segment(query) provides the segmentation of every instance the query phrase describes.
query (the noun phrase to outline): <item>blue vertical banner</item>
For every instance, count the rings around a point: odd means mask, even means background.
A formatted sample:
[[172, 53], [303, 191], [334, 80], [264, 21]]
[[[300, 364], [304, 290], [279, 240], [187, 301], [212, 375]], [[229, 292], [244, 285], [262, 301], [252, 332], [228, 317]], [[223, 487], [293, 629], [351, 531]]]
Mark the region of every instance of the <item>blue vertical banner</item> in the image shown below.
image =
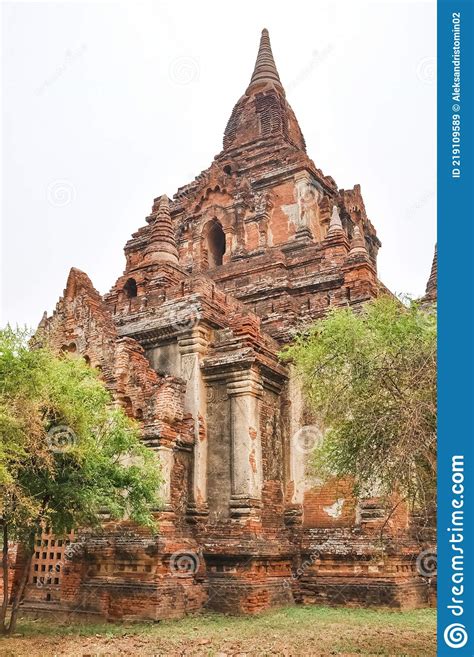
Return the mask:
[[473, 166], [474, 144], [473, 134], [474, 112], [473, 92], [474, 84], [474, 0], [437, 0], [437, 148], [438, 264], [439, 367], [438, 374], [439, 404], [438, 448], [438, 655], [474, 655], [474, 334], [474, 170]]

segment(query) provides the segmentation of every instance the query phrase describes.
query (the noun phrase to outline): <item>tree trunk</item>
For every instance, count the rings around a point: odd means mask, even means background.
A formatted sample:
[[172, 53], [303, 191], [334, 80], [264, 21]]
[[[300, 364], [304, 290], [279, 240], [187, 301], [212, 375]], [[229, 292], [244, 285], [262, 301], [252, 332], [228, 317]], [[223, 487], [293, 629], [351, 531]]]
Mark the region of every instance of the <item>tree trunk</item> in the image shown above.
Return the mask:
[[6, 632], [6, 616], [8, 607], [9, 589], [9, 561], [8, 538], [8, 526], [6, 522], [4, 522], [2, 531], [3, 537], [2, 562], [3, 576], [3, 598], [0, 616], [0, 631], [2, 634]]
[[26, 544], [26, 549], [25, 560], [23, 565], [21, 579], [12, 603], [12, 608], [9, 625], [6, 632], [10, 636], [15, 630], [19, 611], [19, 607], [23, 597], [29, 574], [34, 550], [34, 542], [36, 533], [33, 529]]

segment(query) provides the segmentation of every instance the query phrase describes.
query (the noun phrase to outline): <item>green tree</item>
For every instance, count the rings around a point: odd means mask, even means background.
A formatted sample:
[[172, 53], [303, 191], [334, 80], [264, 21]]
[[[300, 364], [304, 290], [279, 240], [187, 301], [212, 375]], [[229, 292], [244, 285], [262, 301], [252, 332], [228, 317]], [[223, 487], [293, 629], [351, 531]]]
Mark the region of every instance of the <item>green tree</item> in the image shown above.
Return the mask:
[[374, 491], [388, 503], [396, 492], [401, 500], [407, 501], [414, 512], [429, 517], [432, 513], [436, 492], [436, 317], [434, 311], [424, 311], [416, 301], [405, 305], [393, 297], [383, 296], [368, 303], [357, 312], [349, 308], [336, 309], [298, 336], [293, 344], [283, 352], [283, 358], [293, 362], [300, 376], [310, 406], [320, 418], [326, 430], [324, 439], [312, 455], [312, 464], [318, 474], [353, 479], [355, 495], [370, 495]]
[[[63, 536], [77, 528], [99, 528], [104, 508], [113, 519], [129, 518], [153, 531], [155, 526], [152, 510], [157, 508], [159, 501], [157, 496], [161, 480], [159, 465], [153, 452], [141, 444], [139, 426], [114, 405], [97, 372], [78, 357], [57, 358], [48, 348], [29, 349], [26, 331], [15, 331], [8, 327], [0, 332], [0, 525], [2, 529], [3, 601], [0, 617], [0, 631], [7, 634], [14, 631], [20, 603], [24, 593], [33, 554], [35, 537], [47, 526], [56, 536]], [[24, 552], [25, 560], [8, 619], [8, 588], [9, 540], [18, 543]]]

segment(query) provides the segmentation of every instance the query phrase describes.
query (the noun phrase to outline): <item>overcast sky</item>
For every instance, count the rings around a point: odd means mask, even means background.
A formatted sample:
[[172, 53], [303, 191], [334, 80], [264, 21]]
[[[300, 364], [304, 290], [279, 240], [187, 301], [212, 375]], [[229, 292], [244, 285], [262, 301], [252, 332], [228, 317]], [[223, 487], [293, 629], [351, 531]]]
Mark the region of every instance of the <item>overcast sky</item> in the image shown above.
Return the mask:
[[223, 132], [232, 109], [250, 81], [262, 27], [268, 27], [279, 74], [307, 142], [308, 153], [323, 172], [333, 177], [341, 189], [360, 183], [367, 211], [380, 236], [379, 276], [392, 291], [422, 295], [428, 277], [436, 238], [435, 167], [435, 53], [435, 2], [366, 2], [361, 0], [301, 1], [284, 2], [259, 0], [232, 2], [190, 1], [102, 2], [5, 3], [2, 8], [3, 102], [2, 286], [1, 321], [36, 326], [44, 310], [51, 312], [64, 287], [71, 265], [86, 271], [99, 291], [105, 294], [124, 269], [123, 247], [130, 234], [143, 224], [155, 196], [165, 193], [172, 197], [178, 187], [193, 179], [221, 149]]

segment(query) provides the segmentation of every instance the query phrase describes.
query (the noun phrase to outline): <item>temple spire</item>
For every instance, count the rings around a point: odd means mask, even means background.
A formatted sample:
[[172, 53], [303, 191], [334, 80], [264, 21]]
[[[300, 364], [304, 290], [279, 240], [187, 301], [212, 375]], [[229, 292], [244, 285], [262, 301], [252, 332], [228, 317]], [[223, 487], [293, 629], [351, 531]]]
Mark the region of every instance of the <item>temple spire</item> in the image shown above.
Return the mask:
[[285, 92], [278, 73], [272, 53], [268, 31], [264, 28], [261, 35], [259, 50], [250, 83], [245, 93], [238, 101], [234, 107], [224, 133], [224, 151], [241, 148], [250, 144], [257, 144], [264, 147], [267, 143], [273, 150], [277, 146], [291, 147], [306, 152], [305, 142], [294, 113], [286, 99]]
[[335, 234], [339, 232], [344, 232], [339, 212], [337, 205], [334, 205], [327, 235], [329, 236]]
[[150, 259], [155, 262], [162, 262], [166, 261], [178, 264], [178, 254], [170, 212], [169, 198], [164, 194], [159, 198], [157, 209], [150, 218], [151, 227], [149, 245], [147, 250], [147, 254]]
[[437, 296], [437, 245], [435, 245], [435, 250], [429, 279], [427, 283], [424, 300], [436, 300]]
[[263, 28], [262, 32], [259, 49], [256, 61], [255, 66], [247, 92], [254, 86], [267, 83], [273, 83], [278, 85], [283, 90], [272, 52], [268, 30]]
[[351, 242], [350, 248], [349, 257], [355, 256], [368, 258], [368, 254], [364, 239], [358, 226], [355, 225]]

